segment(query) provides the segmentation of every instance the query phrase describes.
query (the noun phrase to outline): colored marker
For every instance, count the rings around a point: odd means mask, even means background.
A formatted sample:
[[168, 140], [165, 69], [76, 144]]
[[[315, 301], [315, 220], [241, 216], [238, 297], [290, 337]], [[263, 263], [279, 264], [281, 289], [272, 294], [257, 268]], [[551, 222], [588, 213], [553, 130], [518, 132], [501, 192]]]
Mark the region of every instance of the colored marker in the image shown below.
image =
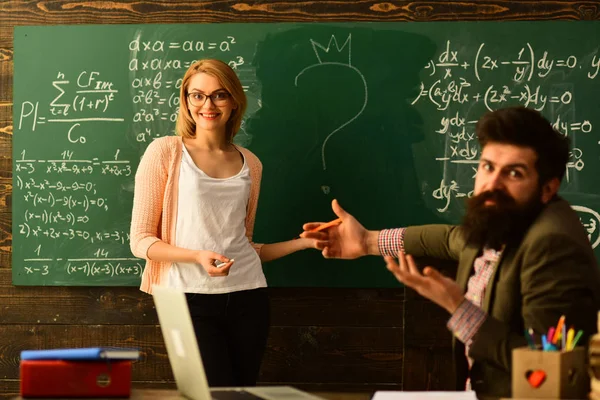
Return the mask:
[[545, 334], [542, 334], [541, 338], [542, 342], [542, 349], [543, 351], [547, 351], [548, 346], [548, 342]]
[[525, 337], [527, 341], [530, 348], [535, 350], [535, 344], [533, 338], [533, 331], [530, 327], [529, 330], [525, 330]]
[[565, 316], [563, 315], [560, 317], [555, 330], [556, 333], [553, 338], [551, 342], [555, 344], [556, 344], [557, 341], [562, 331], [563, 326], [565, 322]]
[[567, 337], [566, 346], [566, 350], [570, 350], [572, 347], [572, 345], [574, 337], [574, 333], [575, 333], [573, 328], [571, 328], [568, 330]]
[[311, 230], [308, 232], [316, 232], [321, 231], [328, 228], [341, 224], [342, 222], [341, 218], [337, 218], [337, 219], [331, 221], [320, 225], [318, 227]]
[[577, 343], [581, 337], [583, 333], [582, 329], [581, 331], [580, 329], [575, 336], [575, 337], [572, 342], [570, 350], [573, 350], [575, 347]]
[[548, 342], [547, 344], [546, 351], [556, 351], [558, 350], [556, 346]]
[[[547, 334], [547, 340], [549, 344], [554, 343], [555, 329], [554, 327], [550, 327]], [[558, 331], [555, 332], [558, 334]]]

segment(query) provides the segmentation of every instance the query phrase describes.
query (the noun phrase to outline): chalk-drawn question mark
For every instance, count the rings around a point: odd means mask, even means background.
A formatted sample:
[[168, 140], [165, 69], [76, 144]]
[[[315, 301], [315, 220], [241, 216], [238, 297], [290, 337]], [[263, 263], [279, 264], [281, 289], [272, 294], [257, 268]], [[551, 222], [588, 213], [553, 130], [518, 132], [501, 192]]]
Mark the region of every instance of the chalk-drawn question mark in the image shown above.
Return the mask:
[[[298, 73], [295, 78], [295, 86], [298, 87], [299, 78], [306, 72], [317, 67], [330, 66], [340, 66], [351, 69], [353, 71], [361, 78], [364, 89], [364, 100], [361, 108], [357, 113], [330, 132], [325, 139], [322, 145], [321, 154], [323, 170], [327, 170], [327, 166], [325, 154], [325, 148], [330, 138], [336, 133], [357, 119], [362, 113], [366, 107], [368, 100], [368, 90], [366, 80], [363, 73], [351, 64], [351, 34], [349, 34], [348, 39], [340, 48], [334, 35], [333, 34], [326, 48], [312, 39], [310, 41], [318, 61], [318, 63], [308, 66]], [[332, 44], [334, 44], [339, 54], [348, 44], [348, 62], [323, 62], [320, 57], [317, 47], [324, 51], [327, 54], [331, 48]], [[327, 186], [322, 186], [322, 189], [325, 194], [329, 194], [330, 188]]]
[[367, 86], [366, 81], [364, 77], [360, 71], [355, 67], [343, 64], [341, 63], [331, 62], [329, 63], [325, 63], [313, 65], [306, 68], [299, 73], [296, 77], [295, 81], [295, 85], [298, 86], [298, 78], [305, 72], [313, 68], [328, 65], [337, 65], [347, 67], [351, 69], [357, 73], [361, 78], [365, 89], [364, 98], [363, 104], [360, 110], [352, 117], [340, 125], [331, 132], [327, 136], [322, 145], [322, 157], [323, 169], [326, 170], [325, 149], [326, 143], [332, 136], [334, 134], [358, 118], [362, 113], [366, 107], [367, 103]]

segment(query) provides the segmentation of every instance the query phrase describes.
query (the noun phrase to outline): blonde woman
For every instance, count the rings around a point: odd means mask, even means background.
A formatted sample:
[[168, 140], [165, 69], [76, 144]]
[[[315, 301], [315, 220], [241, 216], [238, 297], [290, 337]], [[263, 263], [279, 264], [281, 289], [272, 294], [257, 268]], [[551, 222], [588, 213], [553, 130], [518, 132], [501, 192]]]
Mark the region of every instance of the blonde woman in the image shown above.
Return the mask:
[[304, 249], [322, 247], [318, 240], [300, 239], [264, 245], [252, 242], [252, 237], [262, 172], [261, 162], [252, 152], [233, 143], [233, 139], [240, 127], [247, 102], [242, 86], [235, 72], [226, 63], [213, 59], [196, 61], [184, 75], [180, 92], [180, 106], [176, 127], [177, 136], [160, 137], [149, 145], [137, 169], [131, 229], [131, 250], [135, 256], [147, 259], [140, 289], [150, 294], [154, 285], [164, 285], [185, 291], [210, 386], [252, 386], [256, 383], [267, 340], [269, 325], [269, 302], [261, 263]]

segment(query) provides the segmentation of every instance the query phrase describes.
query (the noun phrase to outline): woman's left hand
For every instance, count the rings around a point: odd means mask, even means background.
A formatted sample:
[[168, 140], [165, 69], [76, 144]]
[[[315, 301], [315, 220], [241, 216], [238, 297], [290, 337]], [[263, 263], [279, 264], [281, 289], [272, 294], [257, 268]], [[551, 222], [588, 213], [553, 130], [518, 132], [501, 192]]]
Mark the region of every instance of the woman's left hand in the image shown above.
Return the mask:
[[316, 249], [320, 251], [322, 251], [327, 244], [328, 243], [326, 240], [314, 239], [304, 238], [300, 238], [296, 240], [301, 243], [303, 249]]
[[[210, 277], [220, 277], [227, 276], [232, 265], [234, 261], [228, 258], [223, 255], [210, 251], [206, 250], [199, 250], [196, 257], [196, 262], [202, 266]], [[219, 261], [223, 263], [218, 268], [215, 264], [216, 261]]]

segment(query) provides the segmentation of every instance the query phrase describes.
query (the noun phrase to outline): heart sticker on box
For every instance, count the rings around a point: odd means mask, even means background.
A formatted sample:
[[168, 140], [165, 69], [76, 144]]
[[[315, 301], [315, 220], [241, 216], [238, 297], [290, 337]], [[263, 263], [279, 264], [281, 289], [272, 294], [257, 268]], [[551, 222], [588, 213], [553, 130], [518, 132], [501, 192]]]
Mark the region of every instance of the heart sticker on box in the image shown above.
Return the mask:
[[542, 370], [528, 370], [525, 375], [525, 376], [529, 383], [533, 388], [539, 388], [544, 382], [546, 378], [546, 373]]

